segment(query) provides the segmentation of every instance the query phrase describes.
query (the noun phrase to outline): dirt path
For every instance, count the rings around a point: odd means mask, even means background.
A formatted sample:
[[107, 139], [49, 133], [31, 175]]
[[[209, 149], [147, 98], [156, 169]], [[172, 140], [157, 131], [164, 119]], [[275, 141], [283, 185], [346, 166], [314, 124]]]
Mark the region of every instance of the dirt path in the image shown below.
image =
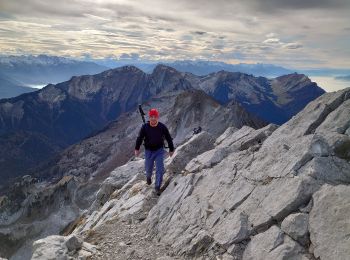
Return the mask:
[[98, 253], [90, 259], [105, 259], [122, 260], [131, 259], [157, 260], [183, 259], [174, 255], [170, 246], [163, 245], [152, 240], [145, 233], [141, 226], [141, 223], [128, 223], [128, 221], [114, 220], [110, 220], [93, 231], [86, 239], [86, 241], [97, 246]]

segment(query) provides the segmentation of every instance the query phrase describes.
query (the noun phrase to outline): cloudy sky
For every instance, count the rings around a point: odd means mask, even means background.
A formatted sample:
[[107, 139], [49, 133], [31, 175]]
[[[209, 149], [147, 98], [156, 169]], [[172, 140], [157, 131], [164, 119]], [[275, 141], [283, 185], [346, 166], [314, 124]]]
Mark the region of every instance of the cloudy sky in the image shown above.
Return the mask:
[[350, 0], [214, 0], [76, 0], [0, 0], [0, 54], [45, 54], [79, 58], [83, 57], [102, 58], [114, 58], [152, 60], [173, 60], [194, 59], [217, 60], [232, 63], [250, 63], [263, 62], [297, 68], [329, 67], [334, 68], [350, 68]]

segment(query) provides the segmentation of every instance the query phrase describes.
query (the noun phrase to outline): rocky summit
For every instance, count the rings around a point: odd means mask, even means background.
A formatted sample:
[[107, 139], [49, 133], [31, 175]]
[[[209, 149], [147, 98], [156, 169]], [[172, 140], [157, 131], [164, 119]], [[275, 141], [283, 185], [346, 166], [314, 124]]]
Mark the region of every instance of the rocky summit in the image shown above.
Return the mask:
[[223, 133], [216, 135], [205, 131], [193, 136], [177, 148], [174, 156], [166, 159], [167, 170], [161, 196], [154, 194], [153, 187], [146, 184], [144, 173], [144, 159], [136, 158], [113, 170], [109, 176], [99, 187], [92, 204], [67, 227], [61, 235], [50, 236], [34, 242], [32, 259], [244, 259], [279, 259], [326, 260], [331, 259], [348, 260], [350, 253], [350, 101], [350, 88], [336, 92], [324, 94], [309, 104], [298, 114], [281, 126], [271, 124], [259, 129], [244, 126], [240, 128], [228, 127]]

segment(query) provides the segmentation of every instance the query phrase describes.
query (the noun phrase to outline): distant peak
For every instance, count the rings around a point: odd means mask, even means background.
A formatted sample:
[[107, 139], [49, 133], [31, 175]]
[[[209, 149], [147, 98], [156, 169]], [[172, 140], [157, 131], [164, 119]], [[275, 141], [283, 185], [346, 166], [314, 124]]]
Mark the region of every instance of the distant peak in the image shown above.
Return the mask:
[[128, 65], [120, 67], [121, 70], [126, 71], [141, 71], [139, 68], [133, 65]]
[[103, 73], [108, 75], [112, 74], [116, 72], [143, 72], [142, 70], [133, 65], [125, 65], [127, 66], [123, 66], [115, 68], [102, 72]]
[[303, 78], [308, 79], [308, 77], [304, 74], [295, 72], [293, 73], [292, 73], [284, 75], [277, 77], [277, 79], [288, 78]]
[[158, 64], [154, 69], [153, 73], [164, 71], [178, 72], [177, 70], [172, 67], [169, 66], [164, 64]]

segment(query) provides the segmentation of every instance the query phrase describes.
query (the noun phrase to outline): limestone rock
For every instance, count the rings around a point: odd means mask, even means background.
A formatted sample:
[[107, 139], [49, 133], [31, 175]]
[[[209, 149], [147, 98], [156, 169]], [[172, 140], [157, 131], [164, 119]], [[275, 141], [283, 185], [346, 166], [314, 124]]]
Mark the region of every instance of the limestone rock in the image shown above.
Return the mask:
[[[269, 125], [257, 130], [246, 126], [239, 129], [229, 128], [220, 136], [216, 138], [204, 132], [194, 136], [178, 148], [173, 158], [166, 159], [167, 174], [172, 176], [160, 197], [154, 197], [151, 192], [151, 187], [145, 184], [143, 172], [143, 160], [129, 162], [117, 171], [107, 181], [111, 186], [106, 185], [101, 189], [93, 208], [87, 213], [85, 222], [78, 226], [74, 234], [83, 234], [108, 226], [109, 220], [119, 220], [140, 225], [154, 245], [162, 244], [170, 248], [180, 258], [253, 260], [278, 259], [346, 259], [350, 255], [348, 234], [350, 233], [348, 217], [350, 213], [349, 166], [349, 112], [350, 88], [334, 93], [327, 93], [308, 105], [303, 111], [281, 126]], [[137, 254], [130, 249], [130, 255]], [[79, 252], [84, 250], [84, 242]], [[130, 247], [126, 245], [122, 247], [126, 250]], [[61, 251], [68, 250], [67, 245]]]
[[71, 235], [67, 237], [65, 241], [65, 244], [69, 252], [70, 251], [74, 251], [79, 250], [82, 246], [83, 242], [82, 239], [74, 235]]
[[61, 236], [54, 235], [35, 241], [33, 244], [33, 250], [34, 250], [32, 258], [34, 260], [34, 259], [38, 260], [43, 259], [41, 260], [48, 259], [68, 259], [68, 248], [64, 245], [65, 239]]
[[243, 260], [259, 260], [272, 259], [276, 260], [281, 259], [307, 259], [305, 255], [303, 255], [304, 249], [299, 245], [287, 236], [276, 226], [272, 226], [271, 228], [264, 232], [254, 236], [244, 252], [243, 256]]
[[332, 186], [330, 185], [324, 185], [319, 191], [315, 193], [313, 197], [314, 201], [314, 205], [310, 213], [309, 226], [310, 224], [310, 238], [314, 248], [313, 254], [321, 259], [337, 259], [342, 260], [349, 259], [350, 251], [350, 224], [349, 220], [350, 212], [350, 187], [345, 185]]
[[170, 160], [167, 164], [167, 170], [172, 173], [180, 173], [181, 171], [191, 159], [200, 154], [212, 148], [213, 148], [214, 138], [207, 132], [204, 131], [196, 135], [195, 135], [185, 143], [176, 149], [174, 155], [170, 159]]
[[226, 249], [234, 243], [238, 243], [248, 238], [250, 234], [250, 229], [248, 223], [248, 216], [241, 212], [234, 213], [230, 214], [223, 219], [221, 223], [218, 223], [214, 232], [214, 239], [221, 245]]
[[74, 235], [71, 235], [67, 237], [63, 236], [54, 235], [35, 241], [33, 244], [33, 250], [32, 260], [52, 260], [56, 259], [61, 260], [70, 259], [86, 259], [93, 254], [96, 253], [96, 247], [88, 243], [83, 242], [81, 238]]
[[304, 245], [307, 245], [309, 239], [308, 238], [308, 222], [309, 218], [308, 214], [302, 213], [296, 213], [290, 215], [286, 218], [285, 218], [281, 224], [281, 227], [282, 231], [289, 235], [292, 238], [300, 243]]
[[[202, 251], [219, 255], [218, 251], [213, 252], [213, 243], [227, 251], [236, 244], [242, 244], [243, 249], [233, 253], [235, 258], [243, 251], [244, 259], [306, 259], [309, 253], [308, 224], [308, 212], [313, 212], [317, 205], [312, 203], [312, 195], [328, 183], [334, 184], [349, 183], [349, 163], [347, 159], [348, 121], [346, 117], [350, 95], [350, 88], [334, 93], [327, 93], [308, 105], [303, 111], [286, 123], [278, 128], [272, 125], [256, 130], [245, 126], [237, 130], [233, 128], [227, 130], [214, 144], [214, 148], [195, 157], [185, 167], [187, 176], [176, 176], [169, 185], [158, 202], [151, 210], [145, 222], [146, 228], [152, 236], [164, 243], [171, 245], [184, 255], [188, 254], [197, 232], [202, 232], [203, 228], [214, 241]], [[319, 244], [327, 245], [320, 235], [310, 233], [315, 241], [323, 241], [315, 244], [315, 252], [321, 251]], [[283, 232], [274, 224], [282, 223]], [[244, 244], [251, 239], [245, 251]], [[336, 122], [336, 126], [330, 122]]]

